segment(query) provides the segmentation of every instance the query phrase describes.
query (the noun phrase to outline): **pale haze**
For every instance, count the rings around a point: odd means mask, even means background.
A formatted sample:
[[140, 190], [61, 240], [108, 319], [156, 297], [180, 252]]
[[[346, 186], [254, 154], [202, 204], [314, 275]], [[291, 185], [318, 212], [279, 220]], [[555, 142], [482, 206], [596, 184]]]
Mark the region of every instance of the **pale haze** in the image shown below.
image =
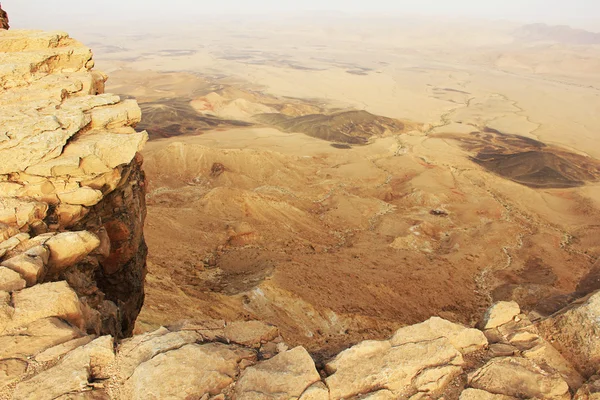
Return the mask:
[[142, 23], [141, 18], [159, 18], [173, 20], [184, 17], [205, 16], [213, 14], [252, 14], [265, 15], [275, 13], [287, 13], [301, 11], [329, 11], [353, 14], [422, 15], [512, 20], [518, 22], [544, 22], [554, 24], [565, 24], [594, 31], [600, 31], [600, 2], [588, 0], [535, 0], [523, 1], [513, 0], [493, 1], [461, 0], [450, 1], [440, 0], [403, 1], [378, 0], [370, 1], [345, 0], [308, 0], [301, 2], [261, 0], [254, 1], [228, 0], [215, 2], [183, 0], [163, 1], [156, 0], [144, 1], [139, 0], [129, 1], [108, 0], [98, 3], [91, 3], [73, 0], [65, 0], [57, 2], [49, 2], [41, 0], [4, 0], [2, 3], [9, 12], [15, 27], [32, 28], [41, 24], [45, 27], [59, 26], [66, 19], [75, 16], [88, 18], [90, 24], [97, 24], [112, 20], [136, 20]]

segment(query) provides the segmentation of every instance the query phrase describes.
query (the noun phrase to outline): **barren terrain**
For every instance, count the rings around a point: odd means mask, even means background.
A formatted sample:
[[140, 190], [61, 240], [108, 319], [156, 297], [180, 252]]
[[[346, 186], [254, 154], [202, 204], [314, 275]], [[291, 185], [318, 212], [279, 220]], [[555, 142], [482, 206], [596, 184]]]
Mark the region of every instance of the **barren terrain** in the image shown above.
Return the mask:
[[146, 237], [149, 247], [149, 271], [145, 306], [136, 324], [140, 331], [188, 318], [259, 319], [278, 325], [288, 343], [302, 344], [315, 353], [330, 354], [362, 339], [387, 337], [396, 328], [436, 315], [471, 325], [492, 301], [514, 299], [526, 309], [547, 315], [566, 303], [573, 293], [599, 289], [592, 266], [600, 253], [600, 48], [593, 35], [499, 23], [419, 21], [404, 25], [396, 21], [340, 18], [332, 20], [260, 21], [213, 21], [190, 28], [162, 27], [160, 32], [126, 34], [89, 43], [97, 52], [98, 67], [112, 74], [107, 91], [137, 98], [145, 114], [139, 127], [148, 130], [151, 139], [144, 153], [149, 186]]

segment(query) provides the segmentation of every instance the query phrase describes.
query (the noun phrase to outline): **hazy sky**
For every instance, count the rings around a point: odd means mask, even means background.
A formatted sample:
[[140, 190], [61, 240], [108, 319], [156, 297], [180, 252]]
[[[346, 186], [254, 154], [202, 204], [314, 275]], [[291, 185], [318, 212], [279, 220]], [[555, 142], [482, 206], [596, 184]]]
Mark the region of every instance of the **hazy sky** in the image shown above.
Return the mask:
[[204, 15], [216, 13], [249, 13], [262, 14], [278, 12], [317, 10], [345, 11], [351, 13], [384, 13], [407, 14], [442, 15], [454, 17], [472, 17], [494, 19], [505, 19], [528, 22], [564, 23], [600, 32], [600, 0], [291, 0], [100, 0], [0, 0], [4, 7], [9, 13], [14, 27], [33, 27], [40, 22], [59, 21], [75, 15], [89, 19], [90, 23], [106, 20], [110, 18], [119, 20], [153, 16], [174, 19], [183, 15]]

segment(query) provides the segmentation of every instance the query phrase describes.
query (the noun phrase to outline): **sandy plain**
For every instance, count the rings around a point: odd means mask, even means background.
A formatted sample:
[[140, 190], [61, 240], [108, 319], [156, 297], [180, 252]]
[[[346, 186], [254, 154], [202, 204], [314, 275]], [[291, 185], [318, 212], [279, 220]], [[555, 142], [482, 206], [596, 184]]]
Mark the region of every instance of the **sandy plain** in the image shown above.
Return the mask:
[[[110, 75], [107, 91], [137, 98], [145, 114], [139, 128], [147, 129], [152, 137], [144, 153], [149, 186], [146, 234], [150, 252], [146, 303], [137, 324], [140, 331], [188, 318], [261, 319], [279, 326], [288, 342], [307, 346], [312, 352], [326, 356], [362, 339], [387, 337], [396, 327], [421, 321], [433, 314], [472, 325], [490, 301], [516, 299], [526, 310], [548, 315], [575, 295], [598, 288], [600, 233], [600, 44], [533, 38], [519, 25], [506, 22], [375, 19], [340, 17], [303, 17], [290, 20], [216, 19], [178, 26], [131, 27], [131, 31], [115, 34], [86, 31], [77, 36], [94, 49], [97, 66]], [[368, 138], [364, 144], [351, 143], [357, 135]], [[323, 131], [335, 139], [323, 141]]]

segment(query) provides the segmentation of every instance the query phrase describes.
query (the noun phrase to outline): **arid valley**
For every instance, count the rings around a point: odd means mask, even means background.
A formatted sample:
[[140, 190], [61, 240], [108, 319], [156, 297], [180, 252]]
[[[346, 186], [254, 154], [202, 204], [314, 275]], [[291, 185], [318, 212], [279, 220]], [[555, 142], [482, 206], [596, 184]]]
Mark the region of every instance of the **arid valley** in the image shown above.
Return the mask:
[[111, 0], [92, 5], [66, 0], [59, 6], [41, 0], [3, 1], [0, 13], [0, 400], [600, 400], [600, 34], [593, 23], [600, 20], [600, 6], [581, 0], [473, 1], [405, 1], [304, 0], [301, 5], [264, 0], [215, 2]]
[[97, 33], [78, 37], [94, 50], [97, 67], [110, 75], [106, 91], [137, 99], [144, 114], [138, 128], [148, 130], [150, 139], [142, 155], [149, 185], [146, 236], [149, 252], [145, 305], [136, 325], [139, 333], [187, 318], [256, 319], [277, 325], [288, 342], [305, 345], [311, 352], [327, 356], [361, 340], [386, 338], [400, 326], [419, 322], [433, 315], [472, 325], [493, 301], [512, 300], [543, 317], [552, 313], [574, 299], [599, 288], [600, 265], [593, 266], [600, 253], [600, 37], [558, 27], [497, 22], [336, 18], [273, 21], [224, 19], [184, 28], [173, 27], [151, 32], [138, 27], [118, 36]]

